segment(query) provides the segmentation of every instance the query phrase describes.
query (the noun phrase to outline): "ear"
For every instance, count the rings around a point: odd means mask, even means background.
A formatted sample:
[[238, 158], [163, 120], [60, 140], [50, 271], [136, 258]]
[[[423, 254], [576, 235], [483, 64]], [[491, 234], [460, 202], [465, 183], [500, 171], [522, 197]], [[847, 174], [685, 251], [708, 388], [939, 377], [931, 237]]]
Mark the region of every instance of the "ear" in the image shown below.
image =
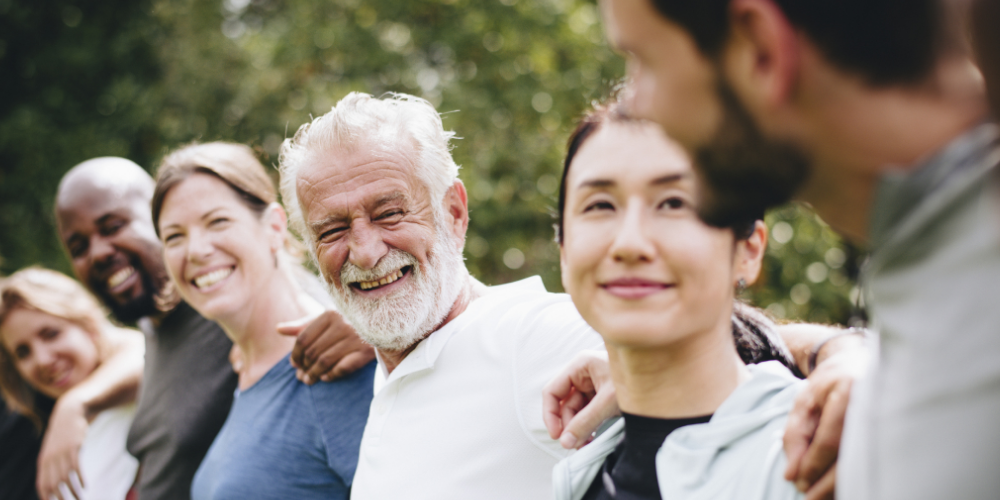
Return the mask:
[[753, 284], [759, 276], [762, 267], [762, 263], [766, 250], [768, 234], [768, 230], [763, 221], [756, 221], [753, 234], [746, 240], [737, 242], [734, 254], [733, 276], [734, 286], [742, 278], [746, 284]]
[[269, 243], [272, 253], [284, 248], [287, 233], [287, 216], [282, 206], [277, 203], [271, 203], [266, 207], [261, 219], [267, 230]]
[[783, 104], [790, 99], [795, 88], [799, 69], [799, 35], [778, 5], [772, 0], [733, 0], [730, 5], [730, 34], [721, 57], [725, 78], [748, 108], [763, 111]]
[[458, 241], [464, 241], [468, 226], [469, 218], [467, 193], [462, 181], [456, 179], [452, 186], [447, 192], [442, 202], [445, 212], [448, 216], [447, 224]]

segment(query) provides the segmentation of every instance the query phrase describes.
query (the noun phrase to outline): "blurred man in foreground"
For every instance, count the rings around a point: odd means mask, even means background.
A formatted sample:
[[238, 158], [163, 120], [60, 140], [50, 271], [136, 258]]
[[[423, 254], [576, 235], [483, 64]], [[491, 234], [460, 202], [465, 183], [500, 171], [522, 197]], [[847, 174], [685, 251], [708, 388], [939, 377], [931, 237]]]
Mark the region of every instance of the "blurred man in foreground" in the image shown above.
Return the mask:
[[[229, 360], [232, 344], [216, 324], [201, 317], [183, 301], [172, 299], [161, 255], [161, 244], [154, 231], [149, 207], [154, 185], [152, 178], [136, 164], [121, 158], [97, 158], [75, 166], [62, 179], [56, 199], [56, 214], [59, 232], [77, 276], [111, 311], [114, 317], [125, 324], [137, 321], [146, 334], [146, 361], [143, 373], [125, 372], [104, 378], [104, 395], [94, 400], [106, 402], [128, 381], [134, 391], [141, 375], [143, 382], [136, 416], [129, 433], [128, 450], [142, 463], [137, 491], [143, 500], [189, 498], [192, 477], [229, 412], [237, 379]], [[301, 333], [296, 348], [302, 376], [312, 381], [355, 370], [372, 359], [373, 354], [335, 312], [328, 311]], [[46, 434], [59, 433], [69, 448], [86, 433], [86, 419], [80, 419], [72, 429], [51, 425]], [[41, 481], [39, 487], [42, 498], [69, 475], [66, 465]], [[301, 325], [288, 325], [288, 333], [295, 334], [302, 330]], [[307, 349], [313, 356], [302, 356]]]
[[[1000, 279], [1000, 214], [995, 167], [1000, 157], [997, 126], [987, 121], [981, 77], [964, 52], [954, 17], [938, 0], [807, 2], [784, 0], [602, 0], [602, 8], [610, 42], [627, 54], [634, 85], [633, 112], [656, 121], [691, 153], [708, 185], [700, 206], [704, 219], [719, 226], [743, 213], [784, 203], [794, 196], [811, 204], [841, 235], [870, 247], [873, 254], [863, 273], [867, 301], [880, 334], [879, 353], [869, 375], [855, 387], [837, 474], [838, 497], [855, 500], [878, 499], [994, 498], [1000, 487], [1000, 428], [994, 423], [1000, 411], [1000, 310], [995, 305], [995, 285]], [[786, 433], [786, 446], [791, 464], [787, 475], [804, 489], [814, 484], [810, 497], [829, 496], [834, 471], [819, 476], [837, 454], [817, 451], [840, 434], [823, 430], [843, 417], [823, 410], [837, 404], [818, 391], [799, 399], [799, 428]]]

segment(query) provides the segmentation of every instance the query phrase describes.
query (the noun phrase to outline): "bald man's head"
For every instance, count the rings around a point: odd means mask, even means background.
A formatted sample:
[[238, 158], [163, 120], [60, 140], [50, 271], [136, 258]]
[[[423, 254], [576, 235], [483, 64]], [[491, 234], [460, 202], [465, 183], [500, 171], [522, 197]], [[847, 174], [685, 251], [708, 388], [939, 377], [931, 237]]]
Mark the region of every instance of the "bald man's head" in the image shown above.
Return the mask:
[[127, 159], [106, 157], [89, 160], [74, 167], [65, 174], [59, 185], [55, 210], [59, 235], [70, 257], [77, 277], [91, 289], [120, 321], [128, 323], [157, 312], [155, 299], [167, 281], [161, 255], [161, 245], [155, 233], [150, 213], [150, 203], [155, 181], [140, 167]]

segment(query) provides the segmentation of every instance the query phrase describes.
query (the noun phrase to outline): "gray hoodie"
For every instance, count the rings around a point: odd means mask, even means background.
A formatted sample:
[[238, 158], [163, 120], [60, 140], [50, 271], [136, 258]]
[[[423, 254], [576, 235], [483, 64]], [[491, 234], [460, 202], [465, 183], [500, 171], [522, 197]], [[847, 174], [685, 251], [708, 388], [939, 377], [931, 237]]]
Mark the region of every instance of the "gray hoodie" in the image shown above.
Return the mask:
[[[793, 485], [782, 478], [787, 460], [782, 448], [782, 439], [788, 414], [804, 382], [797, 379], [780, 363], [772, 361], [748, 366], [752, 378], [738, 387], [721, 405], [708, 423], [687, 426], [670, 433], [656, 455], [657, 478], [663, 499], [762, 500], [791, 500], [804, 498]], [[600, 471], [603, 463], [623, 437], [625, 421], [619, 420], [591, 443], [570, 457], [557, 464], [553, 472], [554, 499], [559, 500], [580, 500]]]

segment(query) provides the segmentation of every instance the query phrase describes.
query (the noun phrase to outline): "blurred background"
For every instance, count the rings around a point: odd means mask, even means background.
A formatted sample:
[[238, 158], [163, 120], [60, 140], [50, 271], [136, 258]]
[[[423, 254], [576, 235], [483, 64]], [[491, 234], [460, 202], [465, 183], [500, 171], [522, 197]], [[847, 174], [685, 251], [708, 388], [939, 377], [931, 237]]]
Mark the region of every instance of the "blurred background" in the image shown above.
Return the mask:
[[[348, 92], [406, 92], [429, 99], [444, 115], [444, 127], [457, 131], [454, 153], [470, 195], [471, 222], [466, 250], [470, 271], [487, 284], [498, 284], [540, 273], [550, 291], [561, 291], [551, 215], [555, 206], [565, 142], [577, 118], [624, 76], [624, 61], [606, 46], [595, 2], [577, 0], [102, 0], [0, 0], [0, 275], [34, 264], [71, 272], [55, 233], [51, 206], [59, 179], [72, 165], [96, 156], [124, 156], [152, 171], [163, 153], [191, 141], [227, 140], [251, 144], [267, 166], [276, 164], [280, 142], [313, 116], [322, 114]], [[847, 323], [855, 315], [857, 254], [806, 208], [793, 205], [769, 213], [770, 243], [763, 278], [743, 295], [778, 318]]]

